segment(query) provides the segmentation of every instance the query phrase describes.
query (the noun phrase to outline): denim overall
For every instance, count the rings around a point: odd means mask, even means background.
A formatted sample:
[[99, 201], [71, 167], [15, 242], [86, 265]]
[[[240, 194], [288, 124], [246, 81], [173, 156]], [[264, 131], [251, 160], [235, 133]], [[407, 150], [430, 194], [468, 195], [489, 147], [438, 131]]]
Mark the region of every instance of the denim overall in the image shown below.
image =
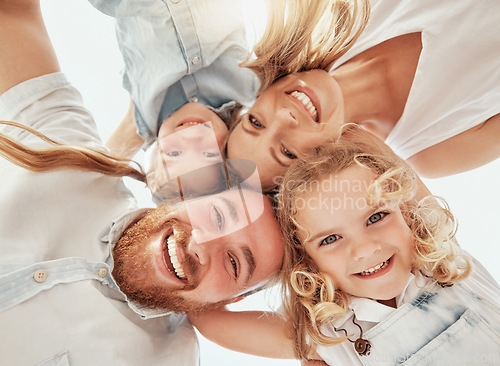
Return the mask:
[[370, 355], [358, 357], [363, 365], [450, 365], [457, 366], [500, 365], [500, 305], [481, 298], [471, 291], [468, 286], [462, 283], [457, 283], [449, 287], [442, 287], [434, 282], [424, 288], [417, 298], [405, 304], [383, 321], [364, 333], [363, 337], [371, 343]]

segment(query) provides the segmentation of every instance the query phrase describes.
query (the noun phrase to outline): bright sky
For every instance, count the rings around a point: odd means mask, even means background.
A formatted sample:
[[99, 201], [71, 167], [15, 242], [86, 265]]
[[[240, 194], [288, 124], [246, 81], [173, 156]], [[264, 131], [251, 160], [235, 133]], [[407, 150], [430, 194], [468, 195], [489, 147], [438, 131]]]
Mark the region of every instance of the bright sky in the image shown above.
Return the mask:
[[[120, 71], [123, 65], [114, 35], [113, 20], [97, 11], [84, 0], [42, 0], [42, 6], [47, 26], [60, 61], [62, 69], [81, 92], [88, 109], [93, 113], [104, 141], [124, 115], [128, 105], [128, 94], [121, 86]], [[470, 172], [436, 180], [425, 180], [432, 193], [447, 199], [459, 223], [458, 238], [460, 245], [481, 261], [498, 282], [500, 279], [500, 266], [496, 263], [500, 257], [500, 221], [496, 211], [500, 206], [500, 160]], [[298, 361], [288, 361], [264, 359], [227, 351], [201, 338], [201, 366], [215, 365], [219, 366], [232, 365], [298, 365]], [[276, 307], [279, 303], [275, 292], [265, 294], [255, 295], [235, 305], [233, 309], [269, 309], [268, 305]], [[139, 184], [129, 184], [139, 200], [141, 206], [151, 206], [147, 190]], [[261, 1], [249, 0], [248, 11], [254, 10], [257, 15], [261, 11]]]

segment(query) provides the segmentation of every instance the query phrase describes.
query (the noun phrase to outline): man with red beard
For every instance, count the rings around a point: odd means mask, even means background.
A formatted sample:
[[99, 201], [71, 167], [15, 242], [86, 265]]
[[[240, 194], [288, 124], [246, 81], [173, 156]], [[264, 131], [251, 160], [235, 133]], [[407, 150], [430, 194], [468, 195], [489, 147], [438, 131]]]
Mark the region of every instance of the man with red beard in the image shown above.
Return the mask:
[[[61, 72], [43, 22], [38, 1], [28, 0], [0, 1], [0, 120], [11, 120], [36, 129], [64, 145], [49, 144], [23, 129], [0, 125], [0, 152], [6, 159], [0, 159], [0, 333], [1, 364], [42, 365], [137, 365], [141, 364], [198, 365], [199, 352], [195, 334], [183, 312], [200, 311], [232, 301], [260, 287], [280, 269], [283, 252], [281, 234], [270, 203], [259, 193], [238, 186], [209, 196], [153, 209], [136, 210], [134, 197], [125, 187], [119, 173], [104, 163], [91, 172], [80, 163], [88, 161], [79, 149], [67, 149], [68, 144], [104, 150], [91, 115], [83, 106], [80, 95]], [[23, 147], [46, 149], [41, 155]]]

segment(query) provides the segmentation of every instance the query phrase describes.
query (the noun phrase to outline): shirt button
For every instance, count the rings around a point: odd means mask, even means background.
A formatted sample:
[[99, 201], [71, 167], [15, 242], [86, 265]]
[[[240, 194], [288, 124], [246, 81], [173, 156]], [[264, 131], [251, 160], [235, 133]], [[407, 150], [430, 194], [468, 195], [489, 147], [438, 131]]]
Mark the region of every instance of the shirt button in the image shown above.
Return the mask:
[[190, 101], [195, 103], [198, 102], [199, 98], [198, 100], [198, 97], [192, 97]]
[[196, 56], [192, 59], [191, 63], [194, 65], [198, 64], [200, 60], [198, 56]]
[[171, 0], [171, 2], [175, 4], [179, 3], [180, 0]]
[[102, 278], [106, 277], [108, 273], [108, 270], [105, 268], [100, 268], [98, 272], [98, 276]]
[[34, 273], [33, 278], [36, 281], [34, 282], [40, 283], [44, 282], [47, 278], [47, 272], [44, 270], [38, 270]]

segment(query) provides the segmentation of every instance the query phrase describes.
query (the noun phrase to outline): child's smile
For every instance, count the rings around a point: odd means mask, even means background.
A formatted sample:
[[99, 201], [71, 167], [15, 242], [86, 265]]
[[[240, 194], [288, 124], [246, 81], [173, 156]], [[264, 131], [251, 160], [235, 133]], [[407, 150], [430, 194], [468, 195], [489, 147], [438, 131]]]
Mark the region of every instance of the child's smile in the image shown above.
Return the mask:
[[380, 263], [377, 265], [361, 272], [357, 273], [360, 277], [365, 277], [366, 279], [370, 278], [374, 278], [380, 276], [384, 274], [390, 270], [390, 264], [392, 264], [391, 259], [392, 257], [385, 261]]
[[312, 189], [300, 196], [296, 203], [302, 205], [297, 216], [298, 223], [304, 230], [299, 230], [298, 235], [308, 255], [312, 258], [319, 270], [329, 275], [341, 290], [351, 295], [379, 300], [392, 300], [404, 290], [414, 259], [414, 248], [412, 234], [399, 207], [386, 205], [375, 207], [370, 206], [367, 200], [367, 189], [376, 177], [370, 170], [356, 166], [348, 169], [337, 175], [328, 177], [318, 182], [321, 189]]

